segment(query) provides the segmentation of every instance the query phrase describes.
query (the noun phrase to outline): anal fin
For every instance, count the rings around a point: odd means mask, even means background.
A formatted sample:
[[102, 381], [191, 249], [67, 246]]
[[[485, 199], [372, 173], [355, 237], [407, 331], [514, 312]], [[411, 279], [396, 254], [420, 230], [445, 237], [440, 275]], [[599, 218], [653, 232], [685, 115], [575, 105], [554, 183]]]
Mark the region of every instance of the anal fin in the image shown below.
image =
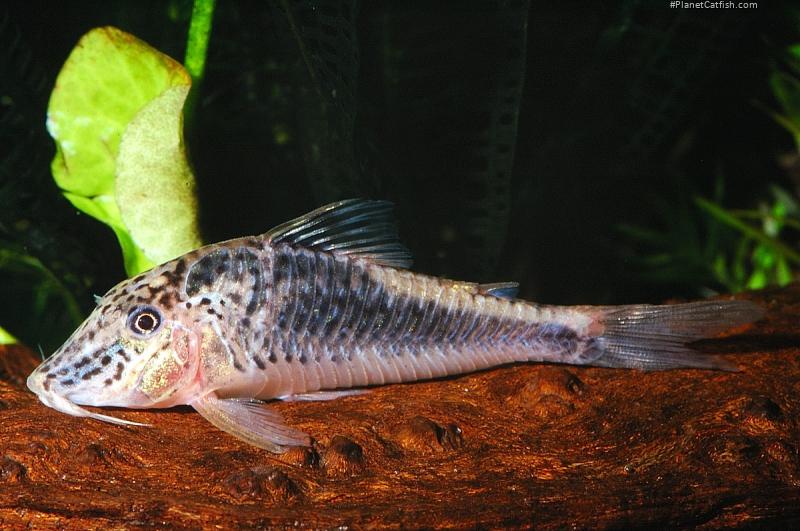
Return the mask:
[[211, 424], [220, 429], [247, 443], [274, 453], [283, 453], [291, 446], [310, 446], [310, 437], [303, 432], [287, 426], [279, 413], [270, 409], [261, 402], [247, 399], [219, 399], [213, 392], [193, 401], [190, 405]]
[[355, 396], [369, 393], [369, 390], [363, 389], [348, 389], [346, 390], [320, 391], [309, 393], [302, 393], [287, 395], [278, 397], [280, 400], [289, 402], [296, 401], [327, 401], [349, 396]]

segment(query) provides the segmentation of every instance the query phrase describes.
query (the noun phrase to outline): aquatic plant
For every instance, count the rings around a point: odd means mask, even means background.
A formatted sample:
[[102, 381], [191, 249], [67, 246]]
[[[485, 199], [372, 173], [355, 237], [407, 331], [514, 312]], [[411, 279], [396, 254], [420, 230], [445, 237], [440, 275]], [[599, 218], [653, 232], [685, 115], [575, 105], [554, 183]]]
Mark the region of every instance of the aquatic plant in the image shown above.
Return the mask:
[[[747, 209], [724, 208], [724, 177], [721, 173], [717, 178], [714, 198], [710, 199], [696, 193], [691, 195], [691, 186], [681, 187], [685, 192], [679, 200], [680, 204], [661, 204], [657, 209], [667, 230], [660, 232], [640, 227], [622, 226], [621, 230], [639, 245], [652, 249], [635, 258], [644, 270], [642, 277], [657, 282], [696, 286], [699, 292], [706, 294], [721, 288], [731, 292], [762, 288], [772, 285], [783, 286], [795, 279], [800, 271], [800, 252], [796, 246], [800, 229], [800, 204], [797, 197], [776, 183], [769, 185], [767, 196], [757, 199], [755, 206]], [[769, 81], [775, 99], [781, 107], [779, 111], [769, 109], [766, 105], [755, 102], [794, 138], [795, 149], [792, 160], [800, 156], [800, 71], [800, 44], [788, 48], [780, 61], [773, 68]], [[701, 212], [693, 214], [687, 207], [688, 197]]]
[[[720, 72], [735, 59], [763, 64], [764, 50], [752, 45], [761, 30], [772, 33], [771, 18], [745, 18], [736, 13], [691, 13], [629, 0], [614, 5], [592, 4], [577, 19], [567, 7], [531, 5], [525, 0], [459, 2], [458, 8], [427, 2], [359, 2], [355, 0], [278, 0], [266, 3], [226, 2], [218, 4], [188, 0], [146, 3], [111, 0], [88, 12], [56, 3], [43, 13], [23, 3], [0, 5], [0, 133], [5, 141], [0, 154], [0, 246], [38, 261], [43, 268], [1, 269], [0, 296], [20, 302], [0, 309], [0, 323], [22, 341], [51, 350], [76, 326], [69, 307], [86, 316], [94, 298], [128, 275], [160, 259], [146, 230], [160, 230], [171, 223], [120, 203], [119, 180], [137, 174], [130, 161], [145, 163], [152, 154], [123, 148], [142, 108], [156, 109], [159, 89], [172, 93], [171, 109], [158, 129], [185, 173], [191, 160], [196, 179], [195, 217], [184, 217], [197, 240], [216, 241], [259, 232], [321, 204], [349, 197], [385, 198], [397, 203], [402, 239], [415, 253], [415, 270], [478, 281], [519, 280], [524, 297], [550, 303], [615, 303], [696, 294], [700, 286], [727, 290], [713, 271], [714, 257], [693, 262], [671, 260], [676, 268], [695, 268], [682, 284], [657, 291], [656, 282], [632, 276], [616, 252], [613, 227], [622, 221], [653, 231], [652, 213], [639, 211], [644, 193], [673, 189], [669, 151], [679, 133], [694, 129], [698, 138], [713, 138], [722, 126], [709, 119], [704, 99], [734, 77]], [[150, 93], [115, 122], [119, 145], [104, 155], [104, 177], [93, 176], [97, 189], [81, 196], [67, 176], [57, 173], [74, 202], [66, 201], [49, 171], [53, 143], [43, 124], [50, 91], [68, 52], [89, 27], [111, 24], [154, 46], [150, 60], [164, 67], [161, 86], [150, 80]], [[693, 204], [692, 194], [708, 196], [708, 174], [685, 170], [692, 192], [682, 199], [696, 224], [695, 245], [708, 246], [705, 223], [713, 223], [721, 245], [734, 245], [740, 234]], [[737, 72], [738, 94], [725, 89], [723, 110], [767, 91], [762, 71]], [[179, 135], [180, 97], [188, 77], [160, 55], [184, 59], [193, 87], [183, 103], [185, 147]], [[742, 175], [728, 171], [727, 194], [713, 199], [720, 204], [742, 204]], [[124, 55], [132, 51], [101, 31], [86, 38]], [[41, 289], [51, 289], [45, 315], [33, 311]], [[674, 228], [682, 207], [665, 206], [665, 227]], [[84, 70], [97, 78], [96, 92], [113, 79], [113, 73]], [[768, 146], [752, 154], [753, 165], [769, 166]], [[206, 58], [207, 68], [191, 59], [192, 38], [186, 30], [197, 36], [197, 57]], [[663, 256], [649, 276], [667, 275]], [[76, 115], [66, 121], [57, 135], [76, 127]], [[214, 15], [213, 41], [202, 35]], [[787, 223], [779, 239], [790, 238], [794, 230]], [[730, 112], [737, 124], [753, 117]], [[720, 153], [722, 167], [736, 154]], [[772, 125], [764, 119], [755, 133]], [[200, 3], [208, 8], [201, 24]], [[51, 291], [53, 278], [64, 288]], [[174, 183], [191, 175], [176, 173]], [[744, 221], [763, 230], [756, 219]]]
[[56, 81], [48, 109], [48, 129], [56, 142], [57, 150], [52, 166], [53, 176], [66, 197], [75, 207], [108, 225], [114, 230], [123, 252], [126, 271], [130, 276], [191, 250], [200, 245], [194, 179], [185, 154], [181, 114], [191, 83], [190, 76], [181, 65], [125, 32], [110, 27], [93, 29], [81, 39], [67, 60]]
[[[194, 178], [185, 153], [183, 138], [183, 107], [193, 79], [198, 85], [202, 78], [214, 4], [213, 0], [196, 0], [191, 21], [186, 58], [189, 71], [170, 58], [123, 31], [110, 27], [91, 30], [78, 43], [64, 65], [56, 81], [48, 106], [47, 129], [56, 142], [56, 153], [51, 165], [53, 177], [65, 196], [76, 208], [108, 225], [117, 236], [123, 254], [126, 273], [132, 275], [200, 246]], [[33, 294], [33, 304], [25, 316], [41, 322], [48, 312], [63, 306], [66, 310], [65, 327], [76, 326], [82, 320], [82, 312], [70, 290], [38, 259], [8, 242], [0, 246], [0, 268], [7, 273], [16, 273], [18, 289]], [[14, 342], [17, 338], [0, 328], [0, 342]]]

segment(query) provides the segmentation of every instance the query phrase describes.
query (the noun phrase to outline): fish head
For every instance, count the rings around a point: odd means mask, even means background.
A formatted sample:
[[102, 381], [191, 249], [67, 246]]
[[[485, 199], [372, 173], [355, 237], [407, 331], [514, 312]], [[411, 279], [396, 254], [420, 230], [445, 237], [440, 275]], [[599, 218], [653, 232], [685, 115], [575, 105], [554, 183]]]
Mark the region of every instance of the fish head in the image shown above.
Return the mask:
[[92, 313], [61, 347], [29, 376], [27, 384], [43, 403], [65, 413], [119, 423], [129, 422], [85, 410], [78, 405], [136, 408], [165, 407], [185, 403], [192, 394], [197, 375], [199, 339], [190, 327], [186, 307], [181, 298], [179, 271], [184, 267], [176, 260], [120, 283], [103, 296]]

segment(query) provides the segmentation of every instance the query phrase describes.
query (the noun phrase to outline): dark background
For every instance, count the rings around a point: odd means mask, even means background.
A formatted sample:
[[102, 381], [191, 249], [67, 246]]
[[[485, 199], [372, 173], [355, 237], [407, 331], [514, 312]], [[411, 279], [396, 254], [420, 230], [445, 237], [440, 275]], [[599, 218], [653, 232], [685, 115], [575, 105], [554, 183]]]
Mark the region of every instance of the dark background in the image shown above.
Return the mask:
[[[698, 219], [690, 196], [710, 196], [722, 182], [725, 205], [748, 207], [774, 183], [793, 191], [794, 184], [777, 160], [792, 149], [791, 137], [753, 102], [777, 108], [767, 80], [778, 56], [800, 33], [790, 3], [774, 2], [749, 10], [670, 10], [667, 1], [562, 2], [487, 1], [219, 1], [198, 106], [186, 138], [200, 190], [204, 237], [209, 242], [258, 232], [327, 202], [348, 197], [386, 198], [396, 202], [402, 237], [414, 253], [416, 271], [474, 281], [519, 280], [523, 297], [547, 303], [611, 304], [693, 297], [722, 289], [700, 265], [695, 274], [654, 281], [637, 258], [644, 250], [619, 229], [624, 224], [669, 232], [679, 220]], [[115, 25], [179, 60], [183, 59], [191, 1], [111, 1], [97, 2], [5, 2], [0, 8], [0, 161], [0, 232], [3, 240], [40, 260], [89, 311], [93, 293], [101, 294], [124, 277], [120, 252], [111, 230], [74, 210], [60, 195], [48, 171], [55, 147], [45, 130], [47, 100], [56, 75], [78, 38], [94, 26]], [[15, 302], [0, 310], [0, 324], [6, 326], [35, 312], [24, 273], [3, 271], [4, 299]], [[57, 344], [72, 325], [58, 315], [40, 321], [41, 342]]]

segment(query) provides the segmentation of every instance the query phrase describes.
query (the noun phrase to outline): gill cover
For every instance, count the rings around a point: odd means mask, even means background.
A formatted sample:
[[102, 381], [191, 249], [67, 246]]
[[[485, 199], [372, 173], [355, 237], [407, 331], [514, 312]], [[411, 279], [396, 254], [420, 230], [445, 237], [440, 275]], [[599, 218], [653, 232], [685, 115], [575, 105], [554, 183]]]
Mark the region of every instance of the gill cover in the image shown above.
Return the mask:
[[196, 375], [198, 358], [198, 342], [194, 334], [177, 323], [173, 328], [170, 341], [163, 347], [158, 349], [148, 360], [143, 367], [137, 386], [138, 390], [156, 404], [165, 402], [182, 390], [187, 390]]

